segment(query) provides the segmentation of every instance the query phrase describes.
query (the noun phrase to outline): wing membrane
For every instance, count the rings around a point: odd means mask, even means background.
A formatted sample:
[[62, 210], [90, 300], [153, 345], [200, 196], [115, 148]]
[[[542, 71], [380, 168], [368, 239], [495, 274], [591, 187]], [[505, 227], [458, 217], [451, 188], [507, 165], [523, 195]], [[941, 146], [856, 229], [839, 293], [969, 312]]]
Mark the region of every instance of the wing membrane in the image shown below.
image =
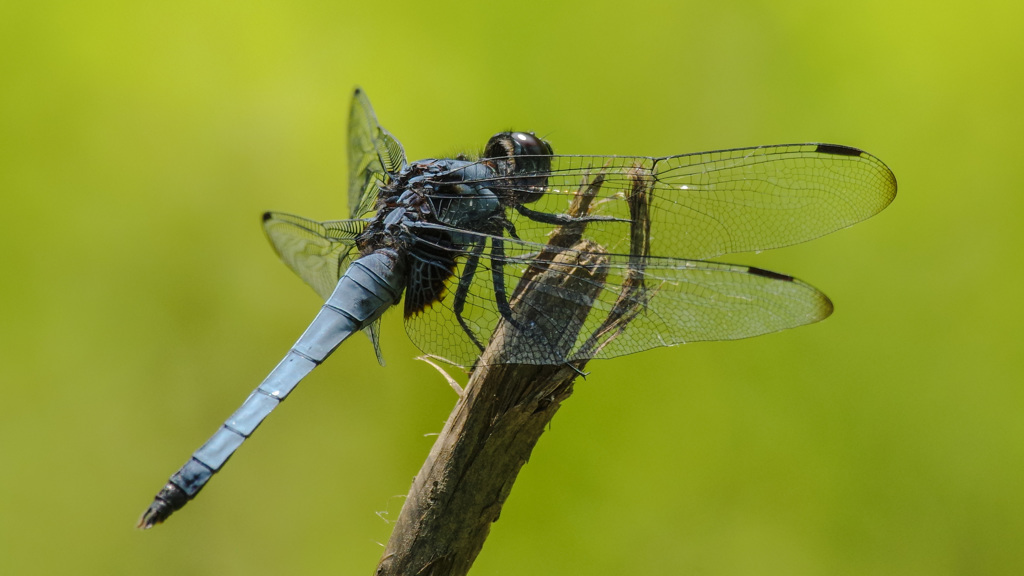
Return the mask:
[[[504, 331], [522, 331], [516, 347], [501, 362], [536, 364], [555, 364], [570, 360], [614, 357], [656, 347], [699, 341], [740, 339], [812, 323], [829, 316], [833, 307], [826, 296], [811, 286], [787, 276], [743, 266], [669, 258], [649, 258], [640, 267], [633, 256], [606, 253], [593, 243], [594, 250], [563, 249], [559, 259], [578, 263], [549, 268], [556, 284], [530, 283], [528, 290], [545, 292], [558, 308], [584, 309], [571, 342], [565, 342], [565, 318], [552, 318], [543, 310], [528, 310], [529, 322], [506, 323]], [[470, 249], [456, 256], [457, 266], [440, 300], [406, 319], [407, 332], [418, 348], [458, 365], [473, 365], [481, 351], [475, 340], [485, 345], [504, 320], [495, 298], [494, 267], [500, 268], [505, 290], [509, 295], [525, 294], [524, 286], [516, 287], [529, 274], [537, 255], [551, 247], [503, 239], [505, 257], [498, 259], [489, 247], [467, 286], [462, 319], [472, 337], [461, 326], [453, 306], [460, 279], [466, 278]], [[585, 280], [598, 295], [590, 301], [583, 297], [584, 290], [566, 290], [556, 287], [558, 277], [573, 274], [579, 266], [593, 266]], [[513, 319], [521, 316], [530, 300], [512, 295]], [[565, 350], [556, 358], [551, 351]]]
[[[650, 191], [651, 255], [701, 260], [729, 253], [771, 249], [806, 241], [859, 222], [882, 210], [896, 196], [896, 181], [891, 171], [877, 158], [857, 149], [827, 144], [795, 144], [716, 151], [657, 158], [614, 156], [551, 156], [551, 172], [518, 174], [510, 178], [496, 178], [486, 183], [491, 188], [521, 188], [539, 175], [547, 175], [547, 187], [540, 201], [528, 205], [532, 210], [563, 214], [581, 187], [600, 178], [602, 183], [593, 203], [592, 214], [621, 218], [621, 222], [589, 222], [586, 234], [611, 252], [627, 251], [630, 213], [626, 199], [639, 182]], [[518, 215], [512, 219], [520, 238], [543, 244], [551, 228]]]
[[355, 237], [366, 227], [366, 222], [361, 220], [346, 220], [319, 222], [288, 214], [268, 212], [264, 216], [264, 229], [276, 252], [289, 268], [307, 283], [324, 299], [328, 298], [351, 261], [358, 253], [355, 249]]
[[385, 129], [378, 122], [370, 102], [363, 91], [358, 88], [354, 92], [349, 121], [349, 144], [348, 149], [349, 171], [349, 210], [351, 219], [362, 218], [370, 214], [374, 209], [380, 187], [390, 181], [392, 175], [401, 170], [407, 163], [404, 151], [400, 143]]

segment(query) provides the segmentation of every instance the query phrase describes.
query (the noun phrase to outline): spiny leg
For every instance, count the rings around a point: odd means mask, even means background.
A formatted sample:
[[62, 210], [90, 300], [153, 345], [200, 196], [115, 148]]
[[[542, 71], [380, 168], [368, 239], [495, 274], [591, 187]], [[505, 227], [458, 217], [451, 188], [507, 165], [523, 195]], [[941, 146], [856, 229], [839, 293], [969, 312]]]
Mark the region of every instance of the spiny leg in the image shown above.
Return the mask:
[[560, 226], [569, 224], [601, 221], [610, 222], [629, 222], [628, 219], [617, 218], [612, 216], [593, 215], [581, 216], [572, 216], [567, 214], [542, 212], [530, 209], [521, 204], [516, 204], [515, 208], [520, 214], [532, 220], [543, 223]]
[[482, 352], [484, 347], [469, 327], [463, 316], [464, 306], [467, 300], [468, 293], [477, 269], [479, 265], [479, 259], [485, 247], [485, 243], [481, 242], [475, 245], [466, 261], [463, 274], [459, 280], [459, 284], [454, 297], [453, 308], [456, 318], [460, 325], [471, 340]]
[[511, 308], [508, 301], [507, 292], [503, 268], [505, 257], [503, 240], [492, 236], [491, 240], [492, 250], [490, 259], [492, 267], [491, 271], [492, 275], [492, 281], [495, 294], [495, 299], [499, 313], [509, 324], [518, 330], [523, 331], [523, 326], [513, 319]]
[[503, 241], [492, 237], [491, 242], [492, 246], [491, 263], [492, 282], [495, 293], [495, 298], [499, 312], [507, 321], [512, 321], [511, 314], [511, 309], [508, 302], [503, 273], [504, 245]]

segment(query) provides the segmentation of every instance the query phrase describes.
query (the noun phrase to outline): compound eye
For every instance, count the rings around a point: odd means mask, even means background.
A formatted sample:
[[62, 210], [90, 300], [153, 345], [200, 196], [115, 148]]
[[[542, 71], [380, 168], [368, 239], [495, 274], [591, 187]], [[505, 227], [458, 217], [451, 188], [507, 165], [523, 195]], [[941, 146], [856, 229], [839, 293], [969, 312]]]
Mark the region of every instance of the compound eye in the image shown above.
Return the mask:
[[503, 196], [506, 203], [522, 204], [535, 202], [543, 196], [547, 182], [552, 160], [552, 150], [549, 144], [531, 133], [517, 132], [503, 132], [492, 137], [485, 148], [483, 159], [485, 163], [493, 168], [497, 176], [510, 179], [502, 183], [496, 183], [492, 188], [498, 196]]
[[528, 155], [532, 156], [541, 155], [548, 155], [552, 154], [552, 150], [549, 144], [532, 133], [515, 132], [510, 135], [514, 144], [515, 150], [515, 155]]
[[515, 146], [514, 141], [509, 132], [502, 132], [491, 137], [486, 146], [482, 157], [486, 159], [495, 158], [503, 158], [513, 156], [515, 152]]
[[485, 148], [483, 158], [511, 158], [517, 156], [544, 156], [552, 154], [552, 149], [549, 144], [532, 133], [518, 132], [503, 132], [492, 137]]

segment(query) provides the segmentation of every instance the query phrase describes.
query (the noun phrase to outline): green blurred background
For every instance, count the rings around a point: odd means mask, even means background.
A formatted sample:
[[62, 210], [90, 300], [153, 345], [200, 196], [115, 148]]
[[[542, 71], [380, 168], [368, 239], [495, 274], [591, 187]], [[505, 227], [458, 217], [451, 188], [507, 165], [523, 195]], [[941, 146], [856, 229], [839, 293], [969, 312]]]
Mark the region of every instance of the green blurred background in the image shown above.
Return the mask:
[[507, 128], [538, 131], [565, 153], [665, 154], [782, 142], [823, 141], [863, 147], [886, 161], [900, 179], [899, 197], [883, 214], [852, 228], [794, 248], [724, 259], [794, 274], [830, 294], [837, 313], [822, 324], [741, 342], [697, 344], [593, 363], [527, 464], [472, 573], [477, 574], [1024, 574], [1024, 388], [1021, 376], [1022, 274], [1021, 111], [1024, 65], [1021, 4], [979, 1], [956, 9], [887, 2], [554, 2], [439, 4], [352, 2], [7, 2], [0, 5], [0, 274], [0, 574], [371, 574], [412, 480], [456, 398], [434, 369], [417, 360], [396, 313], [384, 319], [385, 369], [377, 366], [367, 339], [354, 339], [304, 383], [193, 504], [150, 533], [132, 528], [153, 495], [276, 363], [319, 308], [317, 296], [276, 259], [260, 229], [260, 213], [270, 208], [326, 220], [346, 215], [345, 132], [351, 89], [363, 85], [382, 119], [414, 159], [480, 148], [492, 133]]

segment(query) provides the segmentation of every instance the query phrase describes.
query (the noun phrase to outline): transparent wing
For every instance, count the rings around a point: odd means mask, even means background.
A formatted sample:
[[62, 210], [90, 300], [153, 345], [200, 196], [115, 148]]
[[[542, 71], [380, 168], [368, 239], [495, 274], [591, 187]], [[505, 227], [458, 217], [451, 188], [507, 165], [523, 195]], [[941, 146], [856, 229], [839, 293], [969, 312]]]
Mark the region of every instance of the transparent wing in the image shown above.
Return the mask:
[[380, 187], [390, 181], [392, 175], [401, 170], [407, 164], [403, 147], [390, 133], [379, 124], [369, 100], [361, 89], [357, 88], [353, 95], [349, 121], [349, 139], [348, 154], [350, 178], [349, 187], [349, 212], [352, 219], [362, 218], [373, 212]]
[[361, 220], [346, 220], [319, 222], [284, 213], [266, 212], [263, 218], [264, 229], [276, 252], [286, 265], [308, 284], [325, 300], [330, 296], [349, 263], [358, 252], [355, 248], [355, 238], [366, 226], [366, 222]]
[[[477, 181], [492, 189], [524, 189], [547, 177], [540, 200], [526, 206], [534, 211], [564, 214], [573, 198], [585, 187], [599, 185], [591, 210], [592, 215], [616, 217], [621, 221], [588, 223], [586, 235], [612, 252], [626, 252], [633, 218], [628, 201], [639, 189], [648, 196], [650, 229], [650, 255], [702, 260], [728, 253], [771, 249], [806, 241], [851, 225], [878, 213], [894, 199], [897, 187], [893, 173], [876, 157], [855, 148], [825, 144], [794, 144], [717, 151], [657, 158], [613, 156], [551, 156], [550, 171], [517, 173], [511, 177]], [[553, 227], [514, 213], [511, 219], [520, 238], [542, 244]]]
[[[516, 345], [507, 350], [500, 363], [555, 364], [571, 360], [614, 357], [657, 347], [700, 341], [740, 339], [816, 322], [830, 315], [833, 305], [820, 291], [794, 278], [750, 267], [670, 258], [648, 258], [608, 253], [594, 243], [575, 244], [576, 248], [560, 249], [553, 256], [552, 247], [500, 238], [501, 250], [495, 250], [492, 237], [461, 234], [473, 240], [450, 251], [451, 272], [440, 289], [413, 273], [406, 295], [406, 325], [409, 336], [421, 350], [461, 366], [472, 365], [500, 325], [505, 335], [515, 333]], [[538, 309], [524, 295], [529, 291], [542, 291], [547, 304]], [[417, 290], [429, 292], [426, 304], [410, 307]], [[508, 302], [508, 312], [502, 313], [502, 292]], [[474, 270], [467, 265], [480, 253]], [[557, 264], [542, 264], [557, 256]], [[537, 272], [545, 268], [543, 283]], [[565, 310], [573, 311], [571, 319], [564, 315]]]

